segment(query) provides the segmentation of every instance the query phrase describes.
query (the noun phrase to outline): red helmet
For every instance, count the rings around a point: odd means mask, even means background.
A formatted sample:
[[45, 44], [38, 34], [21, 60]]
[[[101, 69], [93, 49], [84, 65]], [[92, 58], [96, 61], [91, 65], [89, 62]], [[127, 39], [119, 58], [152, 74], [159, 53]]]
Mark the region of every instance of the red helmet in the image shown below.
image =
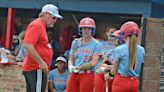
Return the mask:
[[95, 31], [96, 27], [95, 22], [92, 18], [86, 17], [82, 19], [81, 20], [79, 24], [79, 28], [78, 26], [79, 30], [78, 28], [79, 35], [81, 35], [81, 28], [86, 27], [88, 27], [93, 28], [92, 33], [93, 36], [95, 33]]
[[138, 26], [135, 22], [131, 21], [127, 22], [125, 22], [121, 27], [120, 29], [122, 34], [123, 34], [125, 39], [127, 36], [134, 35], [138, 36], [138, 34], [140, 31], [139, 27]]

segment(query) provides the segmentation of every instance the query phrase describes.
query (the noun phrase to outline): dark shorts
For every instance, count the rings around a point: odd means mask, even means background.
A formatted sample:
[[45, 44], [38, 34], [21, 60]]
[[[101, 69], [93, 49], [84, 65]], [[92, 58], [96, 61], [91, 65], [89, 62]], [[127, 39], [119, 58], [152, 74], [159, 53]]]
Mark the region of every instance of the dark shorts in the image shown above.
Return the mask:
[[25, 76], [26, 84], [26, 92], [45, 92], [46, 87], [47, 83], [47, 73], [45, 73], [40, 70], [36, 70], [34, 71], [27, 71], [29, 72], [25, 71], [23, 72], [24, 78]]

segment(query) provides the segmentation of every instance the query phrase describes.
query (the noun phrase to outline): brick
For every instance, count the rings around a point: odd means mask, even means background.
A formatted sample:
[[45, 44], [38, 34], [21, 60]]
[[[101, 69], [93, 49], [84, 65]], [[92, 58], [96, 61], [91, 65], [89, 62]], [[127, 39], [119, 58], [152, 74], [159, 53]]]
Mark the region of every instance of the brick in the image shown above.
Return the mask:
[[161, 35], [157, 32], [159, 31], [146, 30], [149, 32], [146, 32], [146, 41], [155, 41], [159, 40], [160, 36]]
[[144, 67], [160, 67], [160, 57], [148, 55], [146, 55], [144, 61]]
[[160, 68], [147, 68], [145, 69], [144, 67], [143, 73], [144, 71], [143, 76], [143, 80], [149, 80], [160, 81], [160, 76], [159, 78], [160, 74]]
[[23, 78], [22, 72], [20, 67], [16, 65], [1, 65], [0, 63], [0, 84], [1, 84], [0, 88], [0, 92], [26, 92], [26, 89], [25, 91], [26, 87], [24, 77]]
[[147, 21], [146, 30], [147, 28], [146, 32], [145, 49], [146, 54], [144, 62], [143, 74], [142, 79], [143, 77], [142, 84], [142, 92], [159, 92], [160, 82], [160, 75], [161, 59], [160, 55], [162, 50], [162, 46], [164, 45], [164, 30], [163, 32], [164, 28], [163, 23], [160, 19], [150, 18]]
[[20, 92], [20, 89], [19, 88], [15, 88], [14, 87], [13, 92]]
[[142, 88], [142, 92], [159, 92], [159, 82], [158, 81], [144, 80], [143, 79], [143, 83], [142, 86], [143, 84]]

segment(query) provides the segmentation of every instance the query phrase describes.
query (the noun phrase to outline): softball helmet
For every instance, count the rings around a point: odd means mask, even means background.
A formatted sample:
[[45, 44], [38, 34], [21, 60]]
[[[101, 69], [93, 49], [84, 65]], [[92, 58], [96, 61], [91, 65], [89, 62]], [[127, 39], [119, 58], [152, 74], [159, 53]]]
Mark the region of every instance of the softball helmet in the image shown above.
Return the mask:
[[92, 36], [95, 35], [95, 31], [96, 27], [95, 22], [92, 18], [86, 17], [82, 19], [81, 20], [78, 27], [78, 32], [81, 37], [82, 32], [81, 29], [81, 28], [86, 27], [92, 28]]
[[138, 36], [138, 34], [140, 31], [140, 29], [136, 23], [132, 21], [128, 21], [130, 22], [126, 22], [121, 26], [120, 31], [121, 29], [121, 34], [124, 35], [124, 38], [128, 37], [126, 36], [134, 35]]

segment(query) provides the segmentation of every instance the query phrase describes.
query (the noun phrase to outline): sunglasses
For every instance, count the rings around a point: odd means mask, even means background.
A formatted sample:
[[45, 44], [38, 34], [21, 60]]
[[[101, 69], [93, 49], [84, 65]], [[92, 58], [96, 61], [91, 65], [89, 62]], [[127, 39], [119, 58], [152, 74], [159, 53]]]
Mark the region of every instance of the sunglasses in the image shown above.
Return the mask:
[[52, 16], [53, 19], [58, 19], [54, 16]]
[[57, 17], [56, 17], [51, 14], [50, 14], [52, 18], [52, 19], [57, 20]]

